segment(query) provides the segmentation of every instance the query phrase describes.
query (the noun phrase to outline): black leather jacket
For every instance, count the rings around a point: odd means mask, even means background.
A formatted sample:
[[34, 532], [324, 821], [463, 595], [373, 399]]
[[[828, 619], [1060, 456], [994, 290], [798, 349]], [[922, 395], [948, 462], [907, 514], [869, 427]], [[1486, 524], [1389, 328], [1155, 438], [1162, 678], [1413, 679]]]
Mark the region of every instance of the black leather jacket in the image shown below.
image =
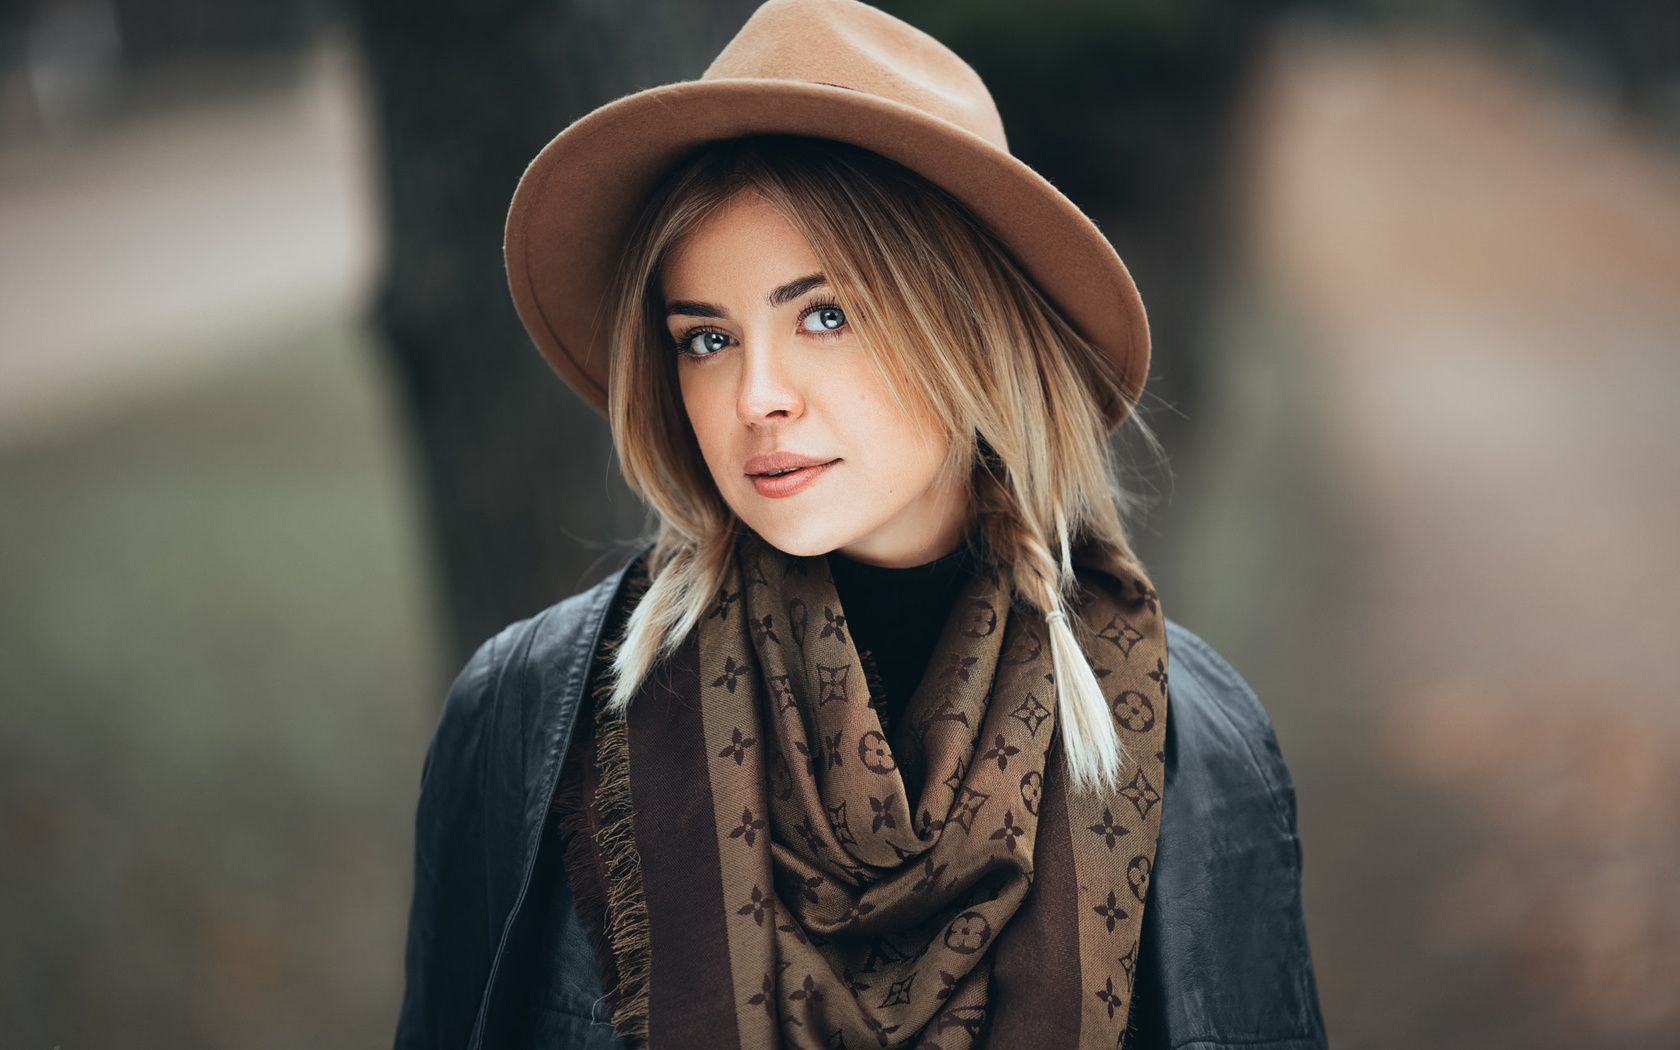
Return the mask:
[[[399, 1050], [523, 1047], [613, 1049], [622, 1045], [605, 1017], [596, 966], [546, 825], [551, 801], [582, 701], [603, 621], [622, 581], [622, 573], [498, 634], [479, 650], [453, 685], [427, 756], [418, 807], [415, 880], [406, 958], [407, 986], [395, 1039]], [[1326, 1046], [1303, 919], [1294, 792], [1267, 716], [1243, 680], [1199, 638], [1175, 624], [1168, 624], [1171, 676], [1163, 810], [1156, 863], [1145, 913], [1139, 974], [1128, 1049], [1239, 1047], [1245, 1050], [1314, 1050]]]

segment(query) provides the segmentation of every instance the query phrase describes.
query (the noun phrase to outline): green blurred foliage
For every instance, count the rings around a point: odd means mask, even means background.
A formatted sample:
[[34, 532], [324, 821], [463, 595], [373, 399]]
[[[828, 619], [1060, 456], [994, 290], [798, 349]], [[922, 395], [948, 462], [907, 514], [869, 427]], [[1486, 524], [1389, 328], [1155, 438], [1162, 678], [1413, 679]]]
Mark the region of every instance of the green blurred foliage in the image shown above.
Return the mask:
[[0, 1047], [354, 1047], [388, 1042], [399, 994], [414, 788], [444, 677], [406, 467], [384, 384], [365, 332], [341, 323], [87, 424], [0, 448]]

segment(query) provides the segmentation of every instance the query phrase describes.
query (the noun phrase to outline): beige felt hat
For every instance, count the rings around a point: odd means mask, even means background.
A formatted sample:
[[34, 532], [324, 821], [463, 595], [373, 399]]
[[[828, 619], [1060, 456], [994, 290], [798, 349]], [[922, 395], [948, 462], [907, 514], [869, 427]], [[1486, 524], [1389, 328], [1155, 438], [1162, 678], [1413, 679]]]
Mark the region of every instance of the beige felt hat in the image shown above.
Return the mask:
[[1109, 408], [1110, 424], [1118, 424], [1143, 390], [1149, 358], [1149, 333], [1143, 305], [1123, 262], [1095, 225], [1051, 184], [1010, 154], [996, 105], [975, 71], [938, 40], [857, 0], [770, 0], [759, 8], [700, 78], [643, 91], [602, 106], [565, 129], [532, 161], [517, 187], [506, 224], [504, 250], [512, 296], [526, 329], [556, 371], [599, 410], [607, 405], [609, 319], [606, 299], [627, 237], [649, 195], [663, 176], [706, 144], [749, 135], [782, 134], [818, 137], [856, 145], [898, 162], [946, 190], [982, 219], [1078, 330], [1109, 356], [1129, 402]]

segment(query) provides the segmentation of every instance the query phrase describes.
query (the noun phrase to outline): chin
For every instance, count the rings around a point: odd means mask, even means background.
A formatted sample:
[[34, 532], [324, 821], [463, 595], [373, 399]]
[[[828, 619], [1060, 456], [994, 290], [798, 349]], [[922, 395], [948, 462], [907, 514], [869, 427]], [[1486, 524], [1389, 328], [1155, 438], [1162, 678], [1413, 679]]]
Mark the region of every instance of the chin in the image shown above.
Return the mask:
[[766, 542], [786, 554], [796, 557], [812, 557], [826, 554], [847, 545], [864, 532], [855, 533], [846, 529], [837, 529], [832, 521], [770, 522], [756, 522], [743, 518], [744, 523]]

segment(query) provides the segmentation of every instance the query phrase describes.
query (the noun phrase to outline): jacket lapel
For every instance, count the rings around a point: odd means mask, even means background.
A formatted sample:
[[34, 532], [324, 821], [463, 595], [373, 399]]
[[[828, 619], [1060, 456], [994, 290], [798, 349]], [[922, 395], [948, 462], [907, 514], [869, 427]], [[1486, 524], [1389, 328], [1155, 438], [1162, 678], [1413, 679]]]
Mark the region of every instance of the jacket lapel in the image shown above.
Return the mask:
[[[498, 994], [499, 976], [507, 969], [519, 972], [530, 947], [521, 918], [529, 896], [551, 803], [588, 684], [591, 663], [608, 611], [621, 593], [627, 572], [622, 568], [581, 596], [584, 601], [568, 616], [558, 615], [562, 605], [543, 613], [526, 639], [526, 650], [509, 663], [518, 671], [499, 680], [496, 689], [513, 693], [498, 698], [497, 708], [517, 717], [517, 726], [508, 725], [500, 731], [520, 733], [519, 746], [495, 749], [499, 753], [520, 755], [520, 771], [488, 771], [497, 780], [496, 791], [486, 793], [487, 805], [504, 805], [520, 813], [519, 859], [496, 870], [498, 885], [491, 886], [490, 900], [512, 900], [500, 929], [485, 931], [498, 940], [468, 1050], [505, 1045], [518, 1010], [502, 1008], [507, 996]], [[502, 908], [490, 908], [491, 923]]]

